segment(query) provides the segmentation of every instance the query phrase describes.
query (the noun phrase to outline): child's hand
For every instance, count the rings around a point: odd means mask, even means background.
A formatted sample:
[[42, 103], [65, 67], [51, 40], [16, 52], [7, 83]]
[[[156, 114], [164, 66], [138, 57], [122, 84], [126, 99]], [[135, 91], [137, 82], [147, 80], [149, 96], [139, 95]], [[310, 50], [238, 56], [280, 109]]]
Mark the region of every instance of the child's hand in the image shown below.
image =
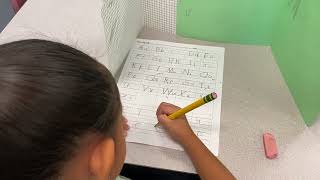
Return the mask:
[[122, 115], [123, 126], [124, 132], [123, 130], [124, 134], [124, 137], [126, 137], [128, 132], [127, 132], [130, 128], [128, 124], [128, 120], [123, 116]]
[[158, 118], [159, 123], [164, 127], [172, 138], [176, 141], [181, 144], [193, 163], [201, 179], [216, 179], [231, 180], [236, 179], [230, 172], [210, 151], [197, 137], [192, 130], [185, 116], [183, 116], [173, 120], [170, 119], [166, 116], [173, 113], [180, 109], [180, 108], [171, 104], [165, 103], [161, 103], [158, 109], [156, 114]]
[[173, 139], [179, 143], [184, 146], [191, 137], [195, 136], [195, 135], [190, 126], [186, 118], [186, 116], [182, 116], [173, 120], [170, 119], [166, 116], [175, 112], [181, 108], [171, 104], [162, 102], [159, 106], [156, 113], [159, 123], [166, 129], [168, 133]]

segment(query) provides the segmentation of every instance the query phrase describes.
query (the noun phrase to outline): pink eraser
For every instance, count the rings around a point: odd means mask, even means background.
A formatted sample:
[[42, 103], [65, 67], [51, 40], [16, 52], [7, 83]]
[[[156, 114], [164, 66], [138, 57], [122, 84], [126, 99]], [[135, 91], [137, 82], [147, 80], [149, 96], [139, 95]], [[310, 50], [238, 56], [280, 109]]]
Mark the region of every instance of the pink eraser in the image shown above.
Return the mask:
[[273, 159], [277, 157], [278, 153], [275, 137], [272, 134], [268, 133], [264, 133], [263, 136], [263, 140], [265, 152], [266, 157], [270, 159]]

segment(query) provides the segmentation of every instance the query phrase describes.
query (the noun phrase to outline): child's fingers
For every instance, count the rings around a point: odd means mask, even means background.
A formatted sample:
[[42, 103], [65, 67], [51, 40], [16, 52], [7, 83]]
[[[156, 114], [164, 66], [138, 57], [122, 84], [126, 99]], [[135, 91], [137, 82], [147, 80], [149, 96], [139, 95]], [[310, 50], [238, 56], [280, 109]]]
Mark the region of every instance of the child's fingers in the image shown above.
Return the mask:
[[170, 120], [166, 115], [162, 114], [162, 115], [157, 116], [158, 120], [160, 123], [161, 124], [165, 126], [165, 128]]
[[167, 103], [163, 102], [158, 106], [158, 108], [156, 112], [157, 117], [159, 115], [164, 114], [163, 110], [164, 112], [164, 107], [167, 106]]
[[124, 130], [126, 130], [126, 131], [130, 129], [130, 126], [128, 124], [124, 124]]
[[163, 102], [159, 105], [159, 106], [157, 110], [156, 115], [159, 116], [159, 115], [164, 114], [168, 115], [173, 113], [180, 109], [179, 107], [172, 104], [167, 103]]
[[127, 118], [122, 115], [122, 120], [127, 123], [128, 122]]
[[126, 130], [126, 131], [130, 129], [130, 125], [129, 127], [128, 122], [127, 118], [126, 118], [123, 116], [122, 115], [123, 125], [124, 130]]

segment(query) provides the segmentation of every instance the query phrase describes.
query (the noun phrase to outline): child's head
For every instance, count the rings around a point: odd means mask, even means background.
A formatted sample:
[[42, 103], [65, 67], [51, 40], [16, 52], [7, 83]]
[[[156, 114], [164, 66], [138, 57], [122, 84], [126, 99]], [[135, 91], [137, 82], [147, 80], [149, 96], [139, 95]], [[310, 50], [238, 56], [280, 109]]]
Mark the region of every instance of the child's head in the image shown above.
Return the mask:
[[56, 178], [71, 179], [86, 179], [94, 177], [96, 179], [112, 177], [118, 175], [124, 161], [125, 153], [125, 145], [122, 126], [121, 104], [116, 84], [110, 72], [102, 65], [87, 55], [71, 47], [58, 43], [41, 40], [25, 40], [6, 44], [0, 46], [0, 179], [52, 179]]

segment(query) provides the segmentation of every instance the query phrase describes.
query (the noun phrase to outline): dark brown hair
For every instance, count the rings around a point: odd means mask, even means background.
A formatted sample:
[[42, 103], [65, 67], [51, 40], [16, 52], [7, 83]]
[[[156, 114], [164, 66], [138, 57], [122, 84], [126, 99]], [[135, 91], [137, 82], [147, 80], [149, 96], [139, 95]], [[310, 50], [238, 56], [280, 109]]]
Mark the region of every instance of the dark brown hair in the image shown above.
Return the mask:
[[62, 164], [69, 159], [77, 146], [76, 139], [89, 132], [104, 134], [112, 131], [113, 125], [119, 116], [121, 106], [117, 86], [111, 74], [105, 67], [89, 56], [69, 46], [54, 42], [33, 39], [14, 42], [0, 45], [0, 179], [33, 179], [38, 180], [56, 177]]

